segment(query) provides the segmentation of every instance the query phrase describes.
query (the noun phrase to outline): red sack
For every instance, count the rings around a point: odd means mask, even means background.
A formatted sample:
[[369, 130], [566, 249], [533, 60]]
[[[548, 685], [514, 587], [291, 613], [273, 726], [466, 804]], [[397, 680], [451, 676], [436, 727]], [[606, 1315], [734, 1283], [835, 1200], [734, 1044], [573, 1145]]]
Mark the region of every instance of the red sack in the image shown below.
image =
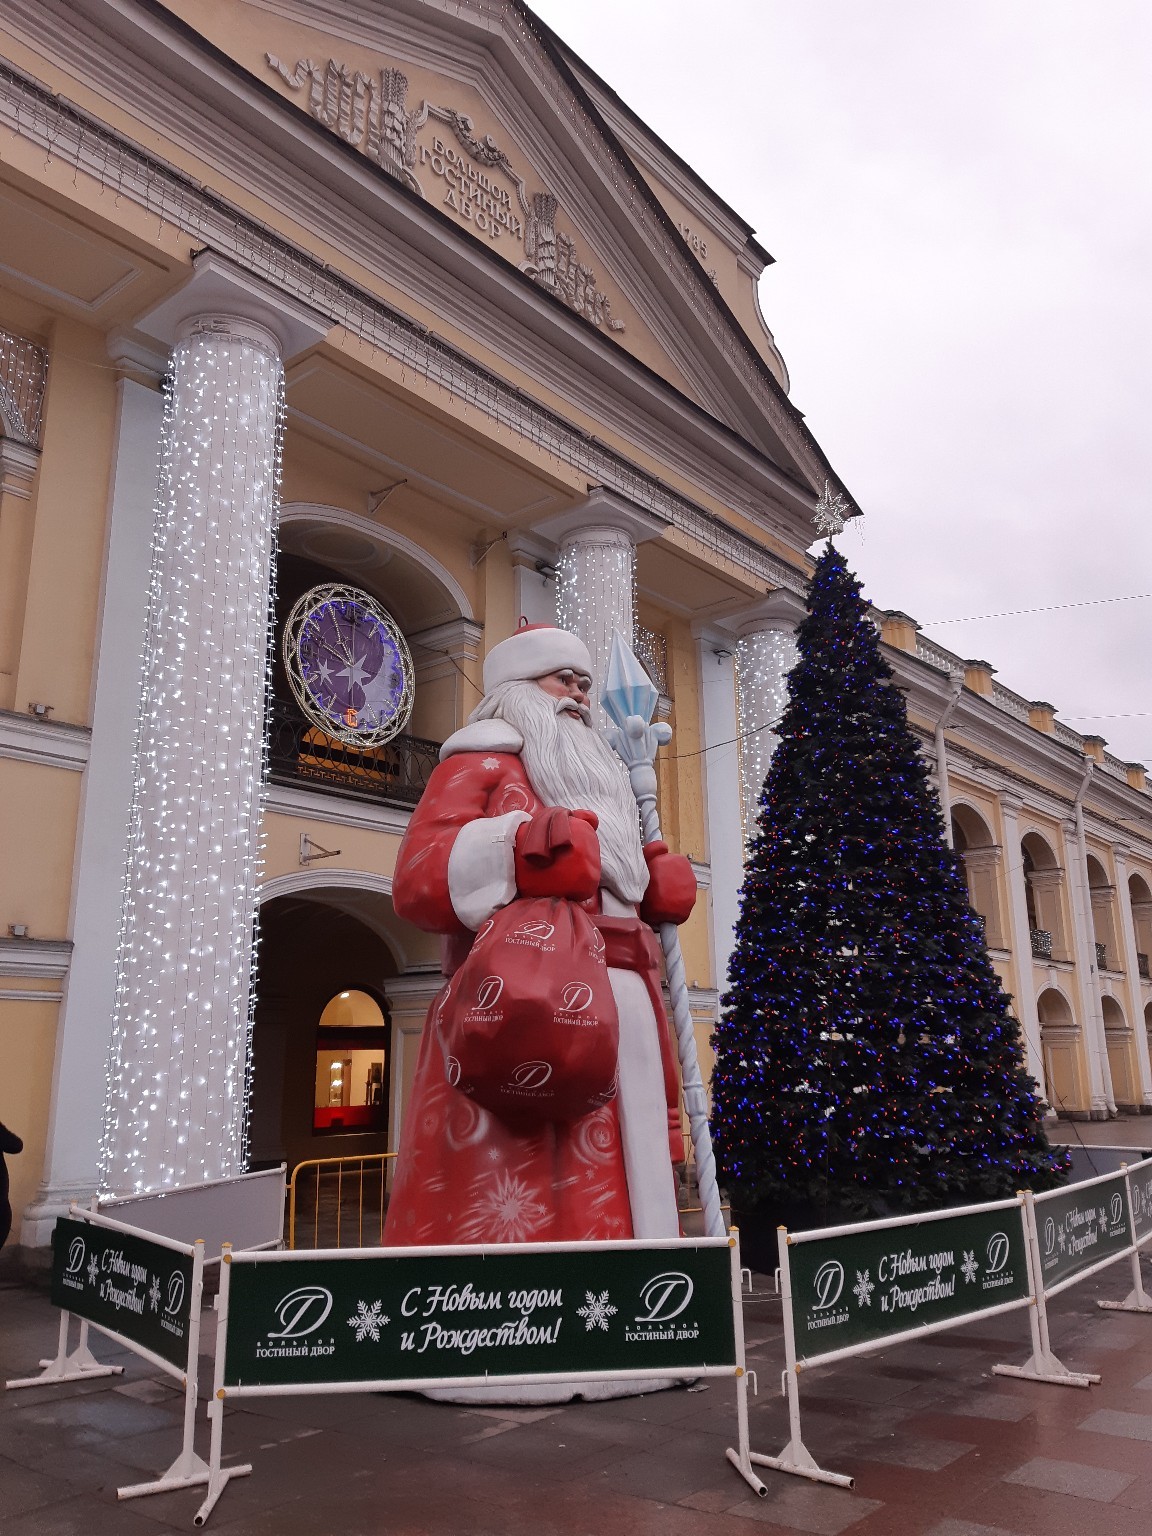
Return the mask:
[[497, 911], [479, 931], [467, 958], [449, 982], [436, 1009], [449, 1084], [510, 1124], [525, 1130], [547, 1122], [576, 1120], [608, 1102], [616, 1093], [619, 1023], [606, 965], [604, 940], [582, 907], [557, 897], [522, 898]]

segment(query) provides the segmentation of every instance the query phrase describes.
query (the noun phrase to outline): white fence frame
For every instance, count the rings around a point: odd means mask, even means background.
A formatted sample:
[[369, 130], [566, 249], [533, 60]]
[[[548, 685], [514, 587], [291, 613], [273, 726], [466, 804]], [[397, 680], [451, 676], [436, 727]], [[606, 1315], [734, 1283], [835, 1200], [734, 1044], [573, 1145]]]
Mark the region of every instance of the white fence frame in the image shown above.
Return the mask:
[[[788, 1401], [790, 1439], [778, 1457], [749, 1452], [750, 1462], [813, 1480], [853, 1488], [853, 1478], [821, 1469], [803, 1443], [797, 1379], [802, 1371], [857, 1355], [873, 1353], [898, 1343], [1028, 1307], [1033, 1352], [1024, 1366], [996, 1364], [992, 1373], [1083, 1389], [1101, 1381], [1099, 1374], [1070, 1371], [1055, 1355], [1051, 1346], [1046, 1301], [1127, 1256], [1132, 1261], [1133, 1289], [1123, 1302], [1098, 1301], [1100, 1309], [1152, 1313], [1152, 1301], [1143, 1288], [1138, 1250], [1152, 1241], [1152, 1228], [1141, 1237], [1137, 1237], [1131, 1183], [1132, 1172], [1152, 1167], [1152, 1158], [1038, 1196], [1024, 1190], [1013, 1199], [789, 1234], [785, 1227], [778, 1228], [780, 1267], [778, 1272], [783, 1304], [785, 1363], [782, 1389]], [[1021, 1208], [1027, 1267], [1029, 1295], [948, 1319], [889, 1334], [882, 1337], [797, 1360], [793, 1311], [789, 1249], [799, 1244], [868, 1231], [886, 1230], [1013, 1208]], [[1118, 1178], [1124, 1175], [1132, 1244], [1045, 1289], [1040, 1256], [1036, 1207], [1052, 1198]]]
[[[91, 1207], [100, 1214], [131, 1222], [137, 1230], [189, 1242], [192, 1238], [168, 1229], [183, 1223], [166, 1219], [177, 1213], [193, 1212], [187, 1220], [190, 1231], [208, 1235], [205, 1239], [206, 1265], [218, 1264], [226, 1240], [234, 1249], [255, 1250], [283, 1247], [286, 1198], [286, 1163], [276, 1168], [130, 1195], [97, 1197]], [[246, 1213], [236, 1210], [251, 1190], [260, 1199], [271, 1200], [272, 1221], [258, 1223], [258, 1241], [250, 1241], [251, 1234], [244, 1230]], [[264, 1187], [277, 1181], [266, 1195]], [[211, 1209], [214, 1204], [222, 1206], [219, 1211]]]
[[[749, 1442], [747, 1394], [748, 1387], [742, 1309], [742, 1282], [737, 1229], [732, 1228], [727, 1236], [630, 1241], [432, 1246], [424, 1247], [232, 1252], [225, 1249], [221, 1270], [213, 1390], [208, 1409], [211, 1428], [207, 1494], [195, 1517], [195, 1525], [203, 1527], [230, 1477], [240, 1470], [221, 1467], [224, 1412], [227, 1401], [258, 1397], [332, 1395], [394, 1391], [429, 1391], [448, 1388], [592, 1383], [610, 1381], [684, 1380], [686, 1376], [736, 1378], [738, 1449], [727, 1448], [725, 1456], [762, 1498], [768, 1491], [753, 1469]], [[729, 1248], [731, 1255], [731, 1298], [733, 1314], [735, 1366], [640, 1368], [633, 1370], [534, 1373], [382, 1379], [367, 1381], [273, 1385], [225, 1386], [231, 1272], [234, 1264], [344, 1262], [385, 1257], [452, 1257], [602, 1252], [606, 1250], [676, 1251], [686, 1248]]]
[[[186, 1359], [183, 1367], [170, 1362], [138, 1342], [102, 1324], [80, 1318], [79, 1342], [75, 1351], [68, 1353], [68, 1336], [72, 1314], [61, 1308], [58, 1348], [55, 1358], [38, 1362], [43, 1370], [36, 1376], [8, 1380], [5, 1387], [10, 1390], [122, 1374], [123, 1366], [100, 1365], [88, 1347], [89, 1329], [94, 1329], [179, 1381], [185, 1395], [181, 1450], [171, 1466], [157, 1479], [117, 1488], [117, 1497], [122, 1500], [207, 1483], [209, 1467], [195, 1452], [194, 1441], [198, 1385], [199, 1346], [205, 1253], [202, 1239], [188, 1244], [141, 1229], [73, 1204], [68, 1211], [71, 1218], [100, 1228], [121, 1233], [192, 1258], [193, 1263]], [[228, 1475], [239, 1475], [244, 1469], [231, 1469]]]

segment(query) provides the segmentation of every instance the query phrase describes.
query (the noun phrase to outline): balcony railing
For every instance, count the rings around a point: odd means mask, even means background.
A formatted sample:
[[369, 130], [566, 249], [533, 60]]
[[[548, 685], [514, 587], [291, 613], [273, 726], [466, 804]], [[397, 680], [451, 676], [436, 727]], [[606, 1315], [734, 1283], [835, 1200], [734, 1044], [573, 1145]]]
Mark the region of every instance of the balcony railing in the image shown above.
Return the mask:
[[1032, 954], [1035, 958], [1046, 959], [1052, 959], [1053, 937], [1050, 931], [1034, 928], [1030, 932]]
[[279, 700], [272, 707], [268, 756], [272, 783], [403, 806], [413, 806], [419, 800], [438, 761], [440, 742], [403, 735], [380, 747], [356, 748], [330, 736]]
[[1095, 947], [1096, 965], [1099, 970], [1105, 970], [1109, 969], [1108, 962], [1107, 948], [1105, 944], [1101, 943], [1095, 943]]
[[1137, 952], [1138, 972], [1140, 978], [1147, 980], [1152, 979], [1152, 975], [1149, 968], [1149, 954]]

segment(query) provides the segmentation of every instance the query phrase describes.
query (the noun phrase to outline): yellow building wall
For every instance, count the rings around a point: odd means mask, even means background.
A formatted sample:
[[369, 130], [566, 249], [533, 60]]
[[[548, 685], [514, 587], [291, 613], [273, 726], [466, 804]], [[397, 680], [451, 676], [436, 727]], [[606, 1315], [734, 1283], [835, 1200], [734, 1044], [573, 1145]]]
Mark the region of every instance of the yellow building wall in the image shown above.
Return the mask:
[[[23, 1208], [33, 1199], [41, 1177], [45, 1151], [59, 1002], [46, 996], [45, 1001], [7, 1000], [4, 994], [17, 986], [13, 979], [0, 977], [0, 1120], [25, 1142], [23, 1152], [6, 1158], [11, 1183], [10, 1198], [16, 1226]], [[19, 982], [19, 990], [58, 994], [59, 982], [35, 980]]]

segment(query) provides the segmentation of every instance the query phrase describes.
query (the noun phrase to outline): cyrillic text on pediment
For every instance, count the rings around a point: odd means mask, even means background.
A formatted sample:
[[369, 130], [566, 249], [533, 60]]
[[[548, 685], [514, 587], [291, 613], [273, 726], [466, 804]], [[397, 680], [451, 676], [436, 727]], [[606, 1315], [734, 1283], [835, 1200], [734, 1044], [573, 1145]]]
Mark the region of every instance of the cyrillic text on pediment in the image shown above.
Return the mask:
[[408, 79], [400, 69], [386, 67], [371, 75], [330, 58], [324, 66], [307, 57], [290, 70], [270, 52], [266, 61], [292, 91], [306, 91], [310, 115], [420, 196], [446, 209], [474, 233], [496, 245], [502, 255], [595, 326], [621, 333], [625, 326], [613, 313], [610, 297], [598, 287], [596, 272], [581, 258], [575, 239], [558, 225], [559, 199], [547, 189], [532, 190], [491, 134], [478, 135], [471, 115], [426, 99], [411, 111], [407, 104]]

